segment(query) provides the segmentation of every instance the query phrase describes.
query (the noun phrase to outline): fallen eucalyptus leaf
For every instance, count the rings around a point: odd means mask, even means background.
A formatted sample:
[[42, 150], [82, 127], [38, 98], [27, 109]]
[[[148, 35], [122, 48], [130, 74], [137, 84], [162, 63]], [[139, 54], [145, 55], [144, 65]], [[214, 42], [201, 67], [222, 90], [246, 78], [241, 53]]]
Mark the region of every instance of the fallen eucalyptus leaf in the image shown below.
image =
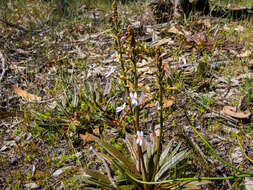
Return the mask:
[[246, 51], [238, 55], [236, 56], [238, 57], [242, 57], [240, 58], [244, 57], [247, 57], [251, 55], [251, 51], [250, 50], [246, 50]]
[[31, 94], [26, 91], [21, 89], [16, 86], [13, 87], [15, 93], [24, 98], [25, 99], [27, 99], [31, 101], [41, 101], [41, 97], [39, 97], [35, 95]]
[[84, 134], [80, 134], [80, 138], [84, 141], [83, 142], [85, 146], [86, 142], [90, 141], [94, 141], [94, 138], [93, 140], [92, 135], [87, 132]]
[[173, 26], [167, 31], [170, 33], [179, 34], [180, 35], [184, 35], [184, 33], [180, 31], [174, 26]]
[[24, 185], [25, 187], [26, 188], [33, 189], [40, 188], [38, 187], [40, 186], [35, 183], [29, 183]]
[[168, 99], [170, 100], [165, 100], [163, 105], [165, 109], [166, 108], [171, 107], [173, 105], [174, 101], [173, 99]]
[[52, 177], [57, 177], [63, 173], [70, 168], [72, 168], [72, 166], [68, 166], [61, 168], [55, 171], [52, 175]]
[[225, 114], [233, 117], [242, 119], [249, 118], [249, 117], [251, 114], [252, 113], [237, 112], [235, 107], [229, 106], [224, 106], [222, 112]]

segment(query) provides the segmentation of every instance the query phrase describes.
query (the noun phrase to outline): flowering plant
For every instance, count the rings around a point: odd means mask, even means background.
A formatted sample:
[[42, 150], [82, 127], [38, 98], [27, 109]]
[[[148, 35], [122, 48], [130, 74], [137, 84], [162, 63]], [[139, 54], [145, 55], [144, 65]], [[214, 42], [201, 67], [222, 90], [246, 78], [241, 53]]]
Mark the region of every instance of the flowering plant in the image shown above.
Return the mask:
[[[157, 47], [155, 53], [155, 65], [157, 69], [156, 75], [158, 87], [158, 96], [156, 106], [159, 118], [159, 133], [153, 131], [148, 140], [144, 134], [144, 130], [140, 126], [140, 117], [142, 109], [142, 102], [144, 98], [143, 91], [139, 97], [140, 92], [139, 79], [142, 74], [138, 72], [137, 63], [141, 58], [140, 49], [136, 43], [133, 28], [128, 25], [128, 38], [124, 47], [121, 41], [120, 30], [120, 21], [118, 21], [117, 5], [115, 0], [113, 3], [113, 29], [116, 46], [117, 51], [119, 55], [119, 61], [121, 68], [121, 78], [125, 86], [125, 94], [127, 99], [123, 104], [123, 105], [116, 108], [116, 112], [119, 113], [128, 107], [128, 113], [131, 119], [132, 129], [136, 135], [126, 134], [125, 142], [131, 155], [132, 161], [110, 144], [92, 135], [89, 136], [102, 147], [106, 150], [107, 154], [102, 153], [92, 149], [93, 153], [103, 162], [107, 175], [85, 169], [84, 180], [88, 183], [92, 183], [106, 189], [141, 189], [148, 190], [160, 188], [159, 180], [168, 178], [168, 171], [190, 154], [187, 150], [179, 151], [181, 144], [178, 144], [172, 152], [172, 141], [165, 147], [162, 146], [163, 132], [163, 120], [164, 110], [163, 106], [164, 86], [164, 70], [161, 57], [161, 51], [160, 47]], [[112, 166], [118, 170], [119, 175], [114, 177], [108, 166], [108, 162]], [[123, 60], [123, 50], [125, 50], [128, 56], [127, 60]], [[125, 45], [128, 48], [124, 49]]]

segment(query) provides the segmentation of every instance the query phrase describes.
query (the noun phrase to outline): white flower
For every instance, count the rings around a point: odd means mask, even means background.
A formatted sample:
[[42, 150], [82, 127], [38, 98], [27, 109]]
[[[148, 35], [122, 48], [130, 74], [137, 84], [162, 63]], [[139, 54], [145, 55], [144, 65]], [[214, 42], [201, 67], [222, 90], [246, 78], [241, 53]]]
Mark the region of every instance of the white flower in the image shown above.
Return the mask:
[[138, 101], [139, 106], [140, 105], [144, 99], [145, 98], [145, 94], [142, 92], [140, 97]]
[[135, 91], [134, 93], [130, 92], [131, 104], [137, 106], [138, 106], [138, 103], [137, 94]]
[[121, 106], [116, 108], [116, 113], [118, 113], [122, 111], [122, 109], [123, 111], [126, 106], [126, 103], [125, 103]]
[[157, 110], [161, 110], [161, 107], [159, 106], [159, 102], [157, 102], [156, 101], [155, 106], [157, 109]]
[[144, 137], [142, 136], [144, 136], [143, 131], [137, 131], [137, 135], [136, 144], [139, 144], [139, 146], [142, 146], [143, 141]]

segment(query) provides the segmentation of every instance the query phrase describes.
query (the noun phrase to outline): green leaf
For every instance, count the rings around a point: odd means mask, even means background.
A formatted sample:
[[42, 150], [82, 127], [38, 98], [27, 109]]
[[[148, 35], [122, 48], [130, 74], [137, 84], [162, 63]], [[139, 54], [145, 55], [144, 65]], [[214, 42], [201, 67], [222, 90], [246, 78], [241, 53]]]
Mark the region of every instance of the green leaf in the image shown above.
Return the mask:
[[129, 159], [125, 157], [123, 153], [122, 153], [111, 145], [107, 143], [92, 135], [92, 138], [101, 146], [106, 149], [107, 152], [117, 160], [122, 163], [123, 163], [126, 170], [127, 170], [134, 175], [138, 177], [140, 177], [140, 175], [136, 168], [134, 163], [129, 160]]
[[166, 159], [170, 150], [172, 142], [173, 141], [170, 141], [162, 153], [159, 161], [159, 167], [163, 165], [166, 161]]
[[133, 135], [127, 134], [126, 135], [125, 141], [128, 149], [131, 154], [132, 158], [137, 161], [138, 160], [138, 156], [137, 151], [135, 151], [133, 144]]
[[171, 153], [167, 159], [166, 162], [174, 157], [174, 156], [178, 151], [182, 143], [179, 143], [177, 146]]
[[148, 179], [146, 180], [151, 180], [154, 172], [155, 172], [155, 168], [154, 159], [155, 155], [151, 155], [151, 156], [148, 161], [148, 166], [146, 166], [146, 167], [148, 174]]
[[163, 174], [164, 176], [165, 172], [166, 172], [173, 167], [179, 162], [189, 155], [190, 152], [182, 151], [181, 152], [172, 157], [170, 155], [170, 158], [161, 168], [157, 173], [155, 176], [155, 181], [158, 181]]
[[154, 136], [152, 142], [153, 140], [153, 146], [151, 151], [151, 155], [149, 156], [156, 154], [157, 150], [157, 141], [159, 140], [157, 136]]
[[98, 183], [102, 183], [109, 184], [111, 183], [107, 176], [103, 174], [102, 173], [95, 170], [85, 169], [84, 168], [84, 172], [83, 176], [86, 177], [88, 176], [88, 180], [90, 177], [95, 179], [99, 181]]
[[142, 184], [140, 184], [134, 179], [137, 179], [126, 171], [125, 173], [125, 168], [118, 162], [117, 162], [114, 160], [112, 160], [114, 165], [119, 169], [124, 176], [126, 176], [128, 182], [131, 182], [135, 185], [136, 189], [143, 189], [142, 186]]
[[[98, 180], [91, 177], [85, 176], [81, 176], [82, 181], [85, 183], [91, 188], [92, 186], [103, 187], [103, 189], [110, 190], [115, 190], [115, 188], [109, 184], [105, 183], [102, 182]], [[86, 190], [88, 188], [87, 186]], [[98, 189], [97, 187], [96, 189]]]

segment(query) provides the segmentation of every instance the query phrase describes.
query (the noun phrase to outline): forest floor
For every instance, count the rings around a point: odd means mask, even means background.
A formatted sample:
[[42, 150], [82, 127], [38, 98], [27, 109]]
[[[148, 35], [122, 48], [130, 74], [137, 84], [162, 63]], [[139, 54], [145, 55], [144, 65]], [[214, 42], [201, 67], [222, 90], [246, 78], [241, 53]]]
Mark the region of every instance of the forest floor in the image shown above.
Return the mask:
[[[8, 1], [0, 6], [5, 10], [1, 12], [0, 23], [0, 189], [87, 189], [87, 184], [77, 179], [77, 175], [82, 175], [84, 168], [103, 170], [103, 164], [89, 148], [95, 142], [88, 142], [87, 134], [93, 134], [106, 140], [126, 154], [126, 147], [123, 140], [126, 133], [133, 133], [130, 126], [131, 122], [126, 119], [127, 112], [116, 113], [116, 109], [125, 102], [124, 87], [120, 77], [121, 70], [110, 25], [112, 12], [110, 3], [103, 1], [87, 1], [84, 5], [79, 4], [59, 11], [56, 4], [49, 1], [26, 0], [28, 1]], [[140, 89], [149, 97], [155, 97], [157, 92], [155, 85], [155, 63], [154, 48], [159, 45], [162, 50], [162, 61], [165, 69], [164, 136], [164, 145], [173, 140], [173, 147], [182, 142], [181, 149], [192, 150], [190, 157], [179, 166], [171, 169], [171, 178], [201, 176], [216, 177], [220, 176], [224, 177], [234, 175], [234, 171], [219, 161], [192, 129], [193, 124], [196, 128], [223, 159], [244, 171], [253, 172], [253, 144], [253, 16], [237, 19], [206, 16], [195, 16], [179, 20], [172, 19], [162, 23], [157, 23], [146, 0], [118, 6], [119, 17], [122, 21], [122, 41], [127, 34], [127, 26], [131, 25], [134, 29], [137, 41], [142, 50], [142, 58], [138, 64], [138, 72], [142, 73], [139, 82]], [[201, 182], [191, 189], [253, 189], [253, 177], [247, 177], [229, 180], [213, 181], [203, 187]], [[146, 138], [155, 130], [158, 123], [157, 114], [151, 114], [150, 110], [156, 111], [154, 98], [150, 98], [152, 102], [145, 107], [150, 111], [141, 116], [140, 124]]]

